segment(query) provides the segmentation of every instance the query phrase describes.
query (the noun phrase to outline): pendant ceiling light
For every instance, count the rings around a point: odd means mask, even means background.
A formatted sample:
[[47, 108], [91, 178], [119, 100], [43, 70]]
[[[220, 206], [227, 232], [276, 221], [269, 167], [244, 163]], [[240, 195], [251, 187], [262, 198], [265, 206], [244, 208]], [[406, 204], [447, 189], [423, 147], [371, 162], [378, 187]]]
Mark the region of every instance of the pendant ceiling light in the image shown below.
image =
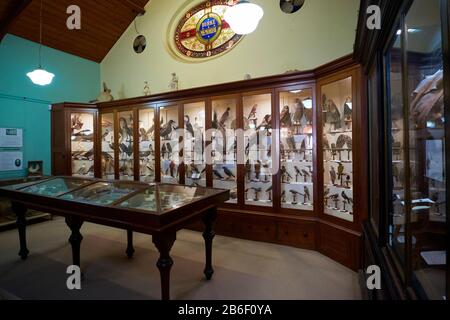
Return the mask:
[[225, 15], [225, 19], [236, 34], [243, 35], [249, 34], [255, 31], [258, 25], [264, 14], [263, 9], [259, 6], [248, 1], [239, 1], [238, 3], [231, 7], [227, 9]]
[[40, 7], [40, 31], [39, 54], [39, 67], [35, 70], [32, 72], [27, 73], [27, 75], [31, 80], [33, 83], [38, 85], [43, 86], [51, 84], [55, 75], [52, 73], [48, 72], [42, 68], [42, 26], [43, 4], [43, 0], [41, 0]]

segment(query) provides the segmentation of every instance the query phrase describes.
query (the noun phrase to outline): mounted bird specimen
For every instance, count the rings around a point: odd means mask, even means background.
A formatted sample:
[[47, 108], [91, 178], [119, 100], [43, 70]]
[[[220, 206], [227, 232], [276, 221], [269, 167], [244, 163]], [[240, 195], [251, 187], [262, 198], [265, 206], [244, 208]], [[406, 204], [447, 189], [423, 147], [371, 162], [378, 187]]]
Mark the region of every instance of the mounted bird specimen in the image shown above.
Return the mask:
[[286, 138], [286, 141], [288, 145], [289, 152], [296, 152], [296, 145], [295, 138], [293, 136], [289, 136], [291, 137]]
[[282, 177], [285, 182], [285, 180], [290, 181], [288, 180], [293, 178], [292, 177], [288, 171], [287, 170], [285, 166], [282, 166], [281, 171]]
[[162, 158], [164, 158], [166, 153], [167, 153], [166, 145], [164, 144], [162, 144], [161, 150], [161, 154]]
[[170, 135], [173, 131], [175, 129], [176, 124], [174, 120], [169, 120], [169, 122], [164, 125], [161, 129], [160, 132], [160, 136], [165, 140], [170, 140]]
[[330, 150], [330, 144], [327, 136], [324, 133], [322, 141], [323, 145], [323, 148], [326, 150]]
[[107, 128], [103, 134], [102, 133], [101, 139], [102, 141], [106, 141], [106, 138], [110, 132], [109, 131]]
[[353, 199], [348, 196], [345, 192], [346, 191], [342, 191], [341, 195], [344, 200], [349, 204], [353, 204]]
[[256, 164], [254, 166], [255, 172], [255, 176], [256, 180], [259, 180], [260, 178], [262, 164], [261, 161], [258, 160]]
[[169, 166], [170, 172], [170, 176], [173, 178], [175, 178], [176, 166], [175, 162], [173, 161], [171, 161]]
[[326, 114], [325, 122], [329, 124], [333, 124], [335, 130], [339, 129], [342, 127], [341, 120], [341, 115], [334, 101], [330, 100], [328, 103], [328, 110]]
[[344, 106], [344, 121], [348, 121], [346, 122], [352, 121], [352, 108], [349, 103], [351, 103], [351, 98], [347, 98], [345, 103]]
[[336, 142], [336, 148], [339, 149], [343, 149], [346, 144], [348, 149], [352, 149], [352, 138], [349, 136], [344, 134], [339, 136]]
[[251, 179], [252, 167], [250, 163], [250, 160], [247, 160], [245, 166], [245, 171], [247, 175], [248, 180], [250, 180]]
[[214, 129], [219, 129], [219, 124], [217, 112], [214, 110], [213, 116], [212, 127]]
[[230, 178], [235, 178], [235, 176], [233, 172], [226, 167], [223, 167], [223, 169], [224, 173], [228, 176], [228, 178], [232, 179]]
[[256, 104], [254, 104], [247, 118], [249, 120], [254, 119], [256, 118], [256, 114], [258, 105]]
[[344, 174], [345, 168], [342, 163], [339, 163], [338, 168], [338, 179], [341, 179]]
[[71, 119], [71, 121], [72, 133], [75, 130], [81, 130], [84, 124], [83, 123], [81, 120], [81, 115], [77, 114], [74, 114]]
[[190, 169], [192, 173], [196, 174], [200, 174], [200, 172], [196, 165], [193, 163], [190, 164]]
[[214, 169], [213, 172], [213, 173], [218, 179], [223, 180], [224, 180], [224, 178], [220, 173], [219, 171]]
[[133, 145], [131, 143], [127, 145], [123, 143], [122, 142], [119, 146], [119, 148], [121, 152], [126, 154], [130, 157], [132, 156], [133, 152]]
[[294, 122], [294, 124], [298, 125], [300, 124], [303, 117], [304, 112], [305, 108], [303, 103], [300, 98], [296, 100], [296, 105], [294, 114], [293, 118]]
[[310, 201], [311, 199], [309, 188], [306, 186], [304, 186], [304, 192], [306, 200]]
[[194, 131], [193, 126], [190, 121], [190, 118], [187, 114], [186, 116], [185, 114], [184, 121], [185, 130], [190, 133], [190, 134], [193, 139], [195, 135]]
[[271, 129], [271, 123], [272, 119], [271, 115], [266, 115], [263, 120], [261, 124], [256, 128], [256, 131], [259, 131], [261, 129], [267, 130]]
[[227, 109], [221, 117], [219, 123], [221, 127], [225, 128], [225, 124], [228, 120], [230, 118], [230, 114], [231, 108], [228, 107]]
[[288, 128], [292, 126], [291, 115], [290, 111], [289, 106], [285, 105], [280, 115], [280, 122], [283, 128], [284, 127], [288, 127]]
[[332, 166], [330, 169], [330, 175], [331, 181], [333, 185], [336, 185], [337, 174], [334, 167]]
[[149, 141], [149, 136], [147, 132], [144, 128], [141, 127], [139, 130], [139, 134], [140, 134], [141, 141]]

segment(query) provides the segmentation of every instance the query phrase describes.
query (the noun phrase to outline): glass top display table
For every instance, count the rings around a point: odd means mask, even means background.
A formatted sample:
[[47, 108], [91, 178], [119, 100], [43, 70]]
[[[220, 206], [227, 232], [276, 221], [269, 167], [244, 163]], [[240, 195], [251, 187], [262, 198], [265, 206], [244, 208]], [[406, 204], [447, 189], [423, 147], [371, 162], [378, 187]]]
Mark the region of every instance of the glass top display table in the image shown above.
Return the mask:
[[217, 207], [229, 200], [230, 194], [229, 190], [225, 190], [177, 185], [160, 184], [156, 183], [150, 184], [128, 181], [111, 181], [96, 179], [65, 177], [53, 177], [38, 182], [24, 183], [0, 188], [0, 195], [10, 199], [12, 203], [13, 210], [17, 217], [20, 245], [19, 255], [25, 260], [29, 253], [26, 242], [26, 223], [25, 214], [28, 209], [38, 210], [65, 217], [67, 224], [71, 230], [70, 242], [72, 246], [73, 260], [74, 265], [80, 266], [80, 246], [82, 238], [80, 229], [84, 221], [123, 229], [128, 231], [128, 244], [126, 252], [131, 259], [134, 252], [132, 241], [132, 232], [134, 231], [152, 235], [153, 241], [160, 254], [157, 264], [161, 277], [161, 285], [162, 299], [166, 300], [170, 299], [169, 283], [170, 279], [170, 272], [173, 262], [170, 256], [170, 251], [176, 239], [176, 232], [199, 220], [203, 221], [205, 228], [203, 234], [206, 250], [206, 264], [204, 272], [206, 278], [210, 280], [214, 271], [212, 267], [212, 241], [214, 236], [213, 225], [217, 215]]

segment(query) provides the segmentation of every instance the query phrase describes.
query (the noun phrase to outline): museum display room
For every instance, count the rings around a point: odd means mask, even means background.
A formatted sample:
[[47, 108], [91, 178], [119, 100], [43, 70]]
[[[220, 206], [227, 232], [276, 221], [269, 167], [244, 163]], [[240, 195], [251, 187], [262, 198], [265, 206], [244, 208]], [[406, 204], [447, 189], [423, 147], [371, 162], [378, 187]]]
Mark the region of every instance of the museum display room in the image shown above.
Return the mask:
[[[0, 261], [6, 269], [18, 251], [25, 264], [33, 265], [33, 256], [43, 254], [39, 243], [59, 227], [67, 231], [72, 258], [63, 263], [81, 267], [84, 277], [90, 277], [82, 262], [86, 255], [90, 266], [97, 264], [91, 245], [102, 246], [98, 264], [103, 264], [102, 254], [117, 255], [104, 237], [123, 242], [127, 257], [135, 262], [151, 243], [141, 241], [151, 234], [158, 280], [153, 281], [154, 293], [144, 299], [227, 299], [240, 291], [240, 286], [217, 285], [226, 272], [261, 273], [261, 279], [242, 280], [242, 285], [257, 288], [264, 285], [265, 278], [285, 281], [296, 289], [275, 289], [266, 296], [248, 292], [244, 299], [306, 299], [445, 300], [449, 291], [447, 196], [448, 145], [450, 90], [450, 0], [415, 0], [393, 1], [374, 0], [238, 1], [231, 0], [165, 1], [58, 1], [8, 1], [0, 27], [0, 64], [3, 75], [0, 81], [0, 220], [0, 248], [6, 240], [14, 255]], [[228, 296], [210, 296], [194, 291], [200, 280], [179, 288], [190, 276], [180, 269], [202, 272], [214, 290], [232, 293]], [[0, 301], [2, 289], [37, 300], [44, 297], [15, 286], [14, 275], [0, 276]], [[297, 294], [308, 281], [295, 279], [303, 269], [321, 293]], [[350, 294], [334, 295], [326, 287], [331, 282], [348, 285]], [[198, 257], [195, 267], [177, 267], [178, 260]], [[268, 271], [272, 262], [291, 272]], [[99, 225], [122, 230], [97, 232]], [[253, 265], [251, 270], [232, 269], [246, 264]], [[324, 270], [339, 270], [331, 279]], [[227, 255], [227, 240], [235, 243]], [[135, 276], [144, 278], [150, 271]]]

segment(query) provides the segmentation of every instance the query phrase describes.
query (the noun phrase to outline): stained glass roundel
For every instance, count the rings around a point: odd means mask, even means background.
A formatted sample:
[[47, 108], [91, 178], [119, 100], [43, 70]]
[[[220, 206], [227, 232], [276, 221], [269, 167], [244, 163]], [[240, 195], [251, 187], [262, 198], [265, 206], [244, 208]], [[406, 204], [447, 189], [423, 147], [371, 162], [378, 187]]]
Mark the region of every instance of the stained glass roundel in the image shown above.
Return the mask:
[[179, 22], [175, 31], [174, 39], [177, 50], [183, 55], [190, 58], [208, 58], [222, 53], [234, 47], [238, 42], [242, 36], [234, 33], [224, 18], [226, 10], [231, 6], [235, 4], [236, 0], [211, 0], [203, 2], [186, 12]]

